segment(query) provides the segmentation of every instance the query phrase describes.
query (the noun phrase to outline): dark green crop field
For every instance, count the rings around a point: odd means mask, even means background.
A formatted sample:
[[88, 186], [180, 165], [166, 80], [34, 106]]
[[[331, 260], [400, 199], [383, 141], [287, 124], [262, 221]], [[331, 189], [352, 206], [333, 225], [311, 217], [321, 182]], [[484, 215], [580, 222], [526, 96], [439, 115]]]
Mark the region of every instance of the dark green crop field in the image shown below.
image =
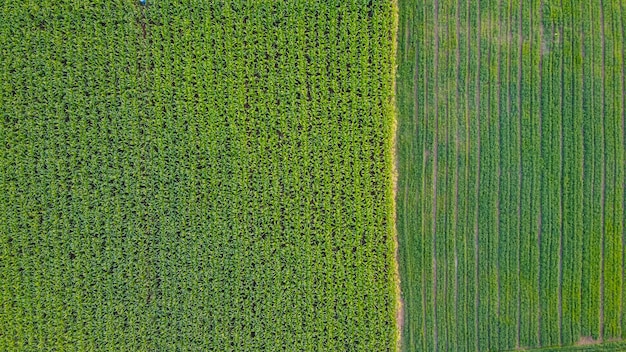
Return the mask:
[[[408, 0], [399, 2], [398, 57], [398, 226], [402, 288], [406, 316], [402, 332], [405, 351], [506, 351], [565, 346], [564, 351], [625, 351], [626, 346], [619, 342], [626, 337], [625, 240], [625, 182], [626, 178], [625, 99], [626, 2], [619, 0], [587, 1], [569, 0]], [[618, 342], [598, 348], [599, 342]]]
[[395, 6], [392, 1], [149, 1], [145, 8], [130, 0], [7, 1], [0, 5], [0, 351], [72, 350], [89, 351], [310, 351], [392, 351], [397, 344], [392, 167]]

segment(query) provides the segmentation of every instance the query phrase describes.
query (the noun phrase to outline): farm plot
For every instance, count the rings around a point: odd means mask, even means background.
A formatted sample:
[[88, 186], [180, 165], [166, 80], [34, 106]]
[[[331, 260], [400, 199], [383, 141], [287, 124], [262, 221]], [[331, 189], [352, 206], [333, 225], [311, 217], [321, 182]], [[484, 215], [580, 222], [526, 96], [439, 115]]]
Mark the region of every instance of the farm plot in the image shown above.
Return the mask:
[[398, 41], [398, 223], [403, 300], [405, 304], [403, 343], [405, 351], [503, 351], [597, 343], [624, 339], [626, 333], [624, 275], [624, 213], [626, 172], [624, 64], [626, 14], [623, 1], [521, 0], [417, 0], [400, 2]]
[[390, 351], [396, 348], [392, 161], [395, 4], [391, 1], [148, 1], [146, 8], [131, 0], [7, 1], [0, 5], [0, 350], [256, 351], [309, 350]]

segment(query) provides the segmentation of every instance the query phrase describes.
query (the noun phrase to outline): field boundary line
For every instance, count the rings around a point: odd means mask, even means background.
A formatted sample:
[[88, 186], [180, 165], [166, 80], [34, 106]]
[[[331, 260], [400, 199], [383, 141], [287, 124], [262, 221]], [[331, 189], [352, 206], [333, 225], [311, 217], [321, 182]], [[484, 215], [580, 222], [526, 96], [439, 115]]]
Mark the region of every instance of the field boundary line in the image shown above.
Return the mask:
[[401, 281], [399, 270], [400, 263], [399, 258], [399, 248], [397, 222], [397, 203], [396, 199], [398, 192], [398, 156], [397, 158], [398, 111], [396, 98], [397, 86], [396, 80], [397, 68], [398, 38], [399, 13], [398, 0], [391, 0], [392, 22], [392, 39], [391, 66], [392, 87], [391, 88], [391, 138], [390, 142], [391, 164], [391, 212], [390, 216], [392, 222], [391, 227], [393, 243], [393, 274], [395, 303], [396, 344], [395, 349], [397, 352], [401, 351], [402, 345], [402, 331], [404, 323], [404, 305], [402, 300]]

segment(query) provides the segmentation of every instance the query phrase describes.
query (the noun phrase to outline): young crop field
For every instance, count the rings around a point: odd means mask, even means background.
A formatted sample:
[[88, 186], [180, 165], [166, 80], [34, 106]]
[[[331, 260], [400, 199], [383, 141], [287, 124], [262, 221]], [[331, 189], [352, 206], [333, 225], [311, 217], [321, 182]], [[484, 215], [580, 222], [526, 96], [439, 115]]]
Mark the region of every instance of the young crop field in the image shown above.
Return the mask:
[[626, 106], [625, 91], [626, 2], [619, 0], [588, 1], [566, 0], [407, 0], [399, 2], [398, 54], [398, 225], [402, 290], [406, 316], [402, 332], [405, 351], [512, 351], [549, 347], [549, 351], [593, 351], [626, 350], [621, 340], [626, 337], [625, 242], [625, 205], [626, 153], [624, 123]]
[[[34, 1], [10, 0], [0, 3], [0, 351], [70, 350], [101, 351], [395, 351], [397, 343], [393, 181], [394, 87], [396, 4], [392, 1], [269, 1], [170, 1], [92, 0]], [[588, 156], [598, 170], [590, 180], [598, 192], [599, 177], [617, 193], [617, 153], [612, 160]], [[619, 97], [611, 95], [619, 84], [612, 70], [604, 81], [607, 110]], [[607, 272], [605, 302], [616, 305], [613, 289], [618, 271]], [[611, 251], [616, 239], [606, 235], [606, 266], [621, 258]], [[610, 194], [607, 187], [604, 206], [617, 214], [619, 193]], [[606, 137], [605, 149], [617, 148], [617, 131], [593, 134]], [[621, 331], [605, 307], [606, 336]], [[606, 219], [606, 234], [621, 227], [621, 221]], [[599, 208], [584, 212], [600, 220]], [[595, 262], [597, 252], [584, 259]]]

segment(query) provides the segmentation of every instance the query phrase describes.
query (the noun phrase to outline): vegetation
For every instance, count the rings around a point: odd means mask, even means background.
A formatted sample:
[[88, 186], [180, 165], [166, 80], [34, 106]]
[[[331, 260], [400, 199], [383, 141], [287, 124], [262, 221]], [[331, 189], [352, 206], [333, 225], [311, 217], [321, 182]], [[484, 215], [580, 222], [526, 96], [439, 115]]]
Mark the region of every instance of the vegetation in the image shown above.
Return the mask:
[[0, 4], [0, 303], [0, 350], [228, 351], [331, 350], [377, 351], [396, 350], [392, 174], [394, 27], [395, 4], [391, 1], [149, 1], [145, 7], [132, 0], [9, 1]]
[[[409, 0], [400, 2], [398, 42], [398, 223], [403, 297], [406, 315], [402, 335], [406, 351], [504, 351], [538, 347], [573, 346], [581, 340], [602, 341], [620, 340], [626, 336], [624, 268], [626, 149], [624, 127], [625, 106], [625, 36], [626, 14], [623, 1], [523, 0]], [[582, 350], [618, 350], [622, 347], [593, 346]]]

